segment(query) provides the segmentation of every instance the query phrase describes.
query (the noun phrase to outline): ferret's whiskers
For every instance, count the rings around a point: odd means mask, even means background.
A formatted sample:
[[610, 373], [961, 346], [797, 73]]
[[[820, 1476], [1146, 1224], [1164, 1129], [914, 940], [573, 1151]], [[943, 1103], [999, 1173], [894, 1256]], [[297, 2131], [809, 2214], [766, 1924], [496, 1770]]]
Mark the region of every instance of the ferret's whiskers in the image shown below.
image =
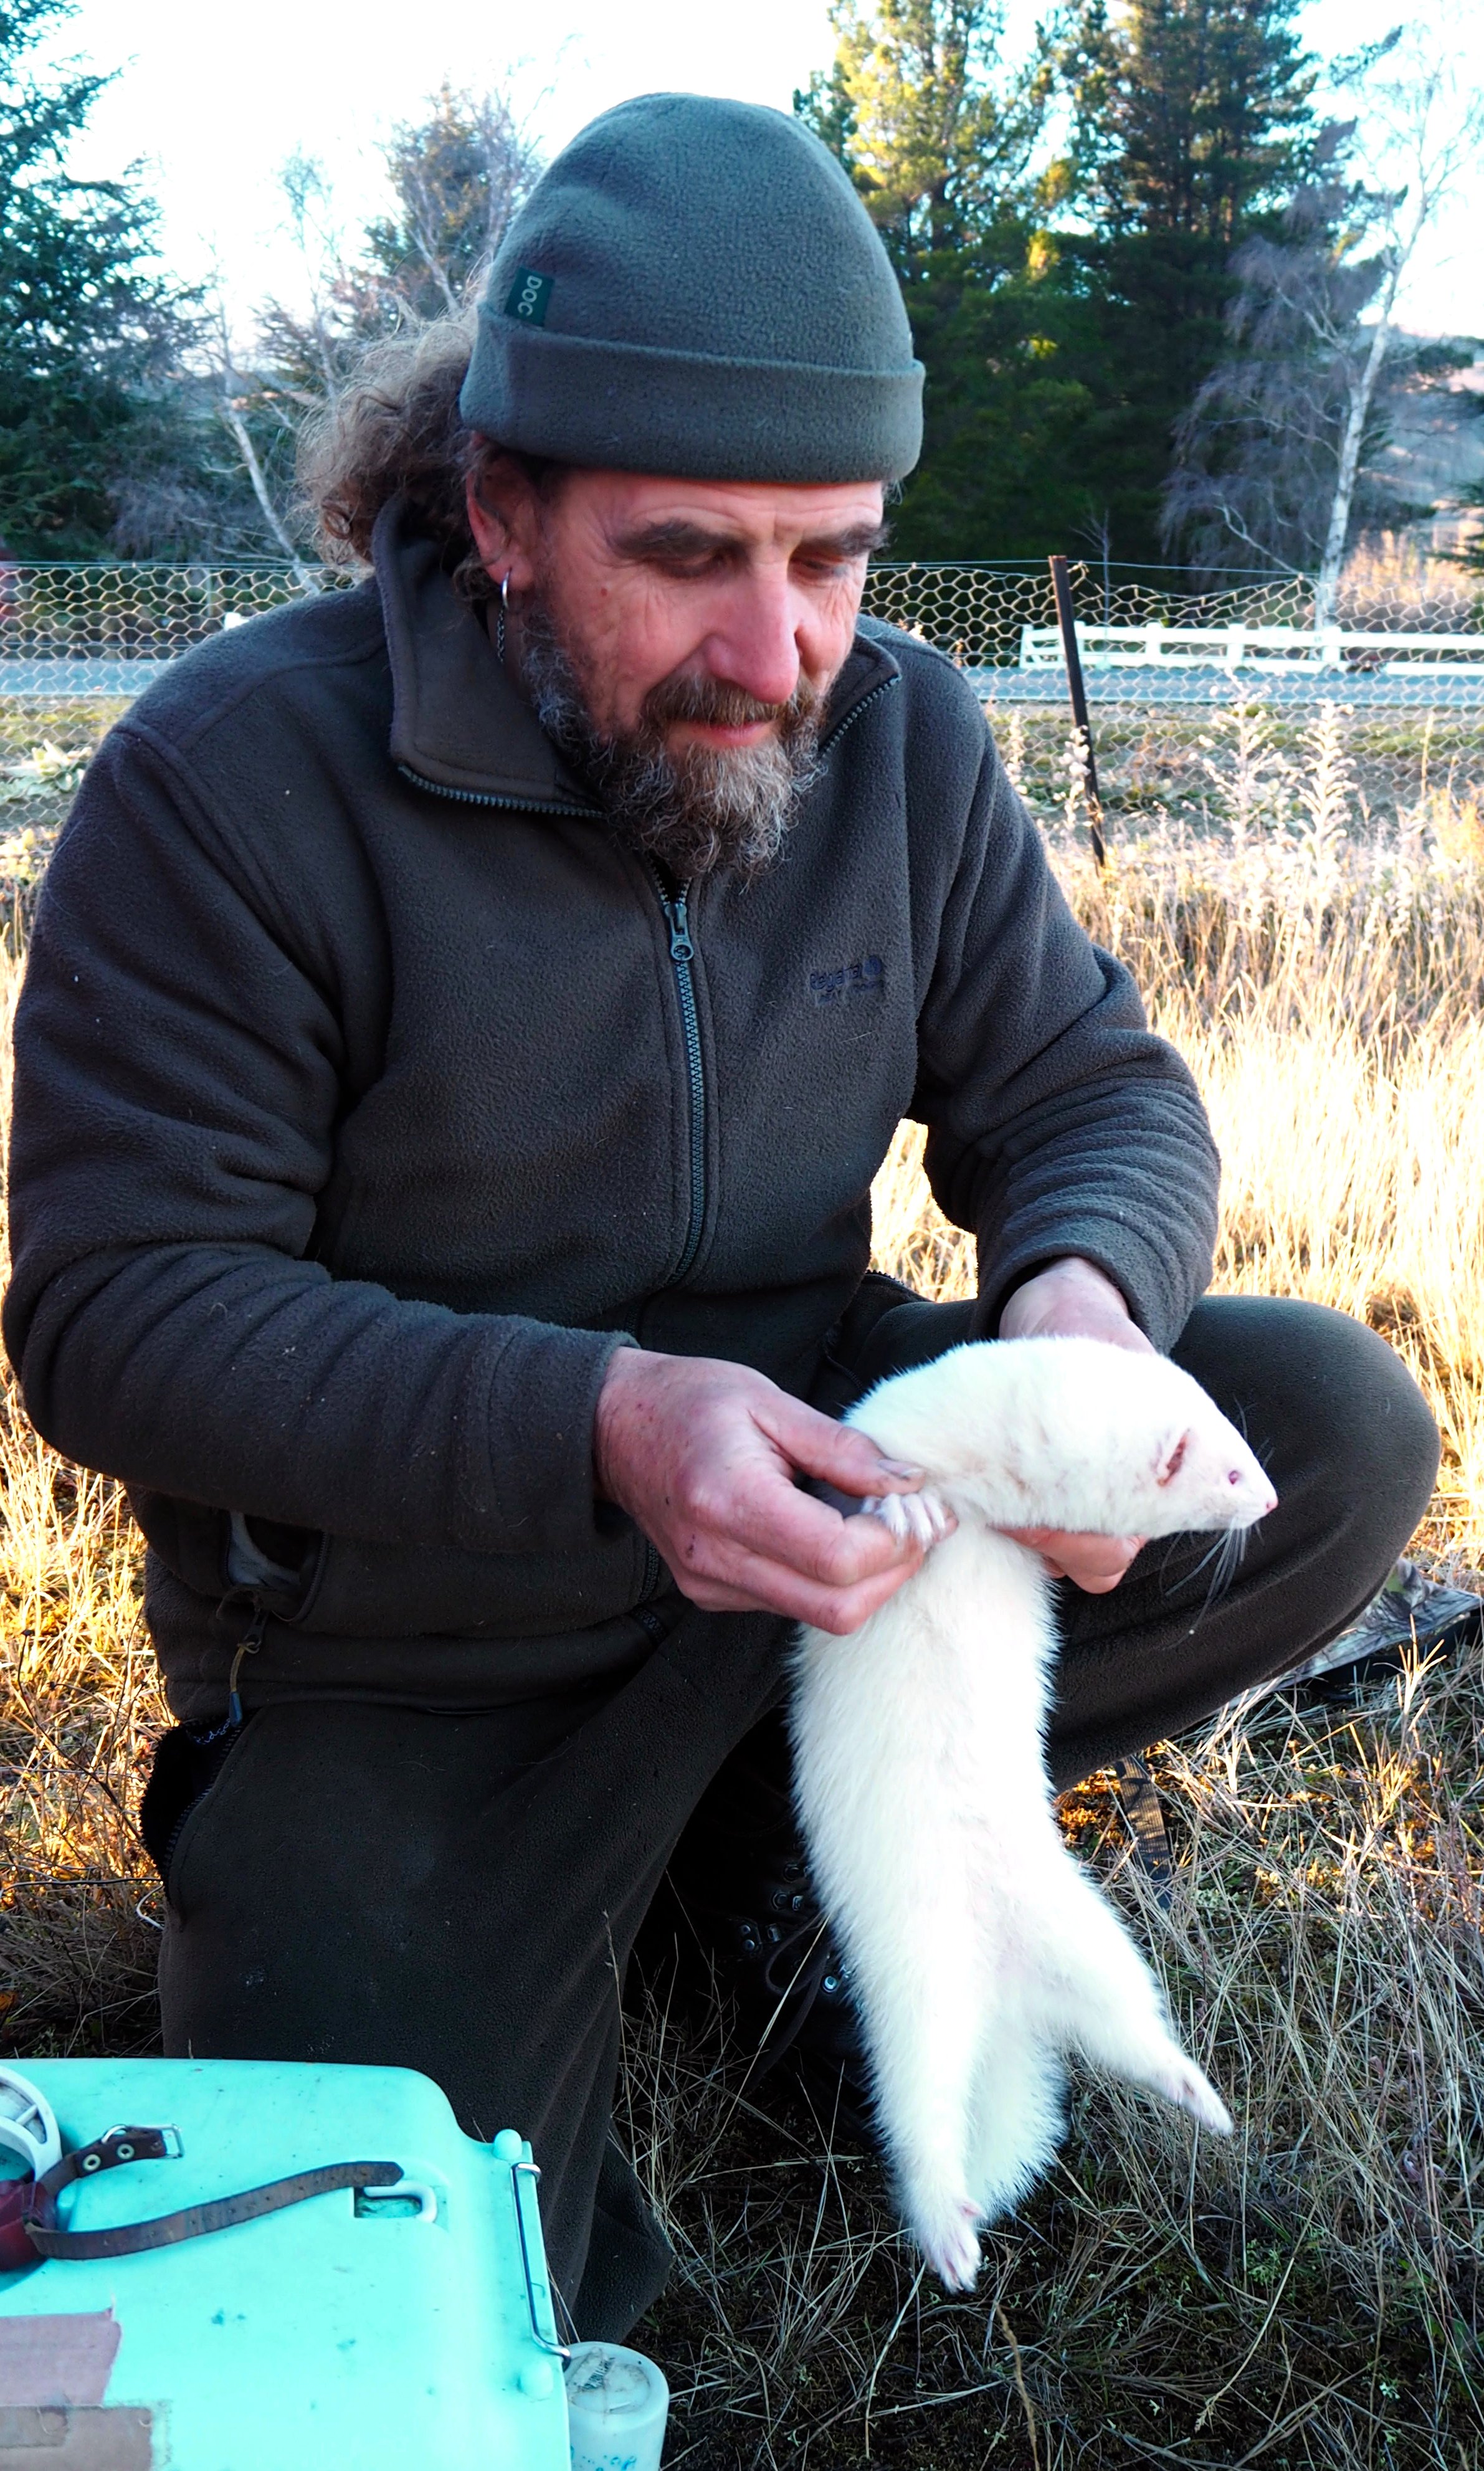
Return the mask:
[[[1178, 1587], [1192, 1585], [1222, 1556], [1229, 1540], [1228, 1534], [1222, 1533], [1216, 1537], [1207, 1549], [1187, 1572], [1174, 1584]], [[1180, 1539], [1174, 1541], [1182, 1542], [1188, 1540]]]
[[1175, 1588], [1195, 1584], [1208, 1569], [1212, 1572], [1202, 1607], [1202, 1612], [1209, 1612], [1224, 1596], [1231, 1585], [1244, 1554], [1248, 1531], [1234, 1529], [1221, 1532], [1191, 1568], [1173, 1584]]
[[1209, 1552], [1190, 1569], [1177, 1568], [1172, 1577], [1171, 1567], [1187, 1551], [1191, 1541], [1190, 1534], [1175, 1534], [1165, 1540], [1165, 1550], [1159, 1566], [1163, 1592], [1169, 1597], [1200, 1575], [1210, 1557]]
[[1213, 1557], [1214, 1566], [1203, 1610], [1208, 1612], [1224, 1597], [1238, 1570], [1245, 1552], [1249, 1531], [1234, 1529], [1228, 1531], [1220, 1538]]

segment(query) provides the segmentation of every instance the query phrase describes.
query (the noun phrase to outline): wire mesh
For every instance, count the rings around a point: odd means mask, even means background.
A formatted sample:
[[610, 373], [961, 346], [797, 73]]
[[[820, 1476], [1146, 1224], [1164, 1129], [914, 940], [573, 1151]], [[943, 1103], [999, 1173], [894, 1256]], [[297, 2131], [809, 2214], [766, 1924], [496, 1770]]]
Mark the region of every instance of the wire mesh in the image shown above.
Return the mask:
[[[920, 635], [971, 668], [1018, 667], [1023, 628], [1053, 628], [1057, 618], [1048, 567], [880, 562], [870, 570], [864, 601], [873, 614]], [[1177, 576], [1129, 578], [1075, 559], [1068, 564], [1080, 625], [1145, 625], [1153, 622], [1213, 628], [1237, 623], [1311, 626], [1313, 591], [1305, 581], [1280, 577], [1194, 594], [1180, 584]]]
[[[1081, 561], [1071, 569], [1092, 708], [1230, 701], [1234, 693], [1307, 702], [1328, 698], [1460, 709], [1484, 704], [1484, 608], [1465, 576], [1425, 592], [1388, 591], [1357, 563], [1343, 586], [1336, 624], [1323, 641], [1315, 632], [1313, 588], [1302, 578], [1261, 577], [1192, 594], [1176, 572], [1130, 576]], [[0, 564], [0, 699], [129, 699], [170, 661], [212, 635], [304, 595], [303, 575], [286, 564]], [[871, 613], [921, 636], [970, 671], [992, 703], [1056, 704], [1066, 694], [1047, 568], [883, 561], [868, 576], [864, 604]], [[340, 589], [354, 577], [318, 569], [313, 588]]]
[[[1070, 566], [1085, 679], [1091, 710], [1149, 710], [1170, 704], [1223, 705], [1237, 697], [1303, 706], [1337, 699], [1348, 705], [1460, 711], [1484, 707], [1484, 605], [1462, 571], [1425, 591], [1397, 592], [1358, 560], [1343, 584], [1333, 624], [1315, 630], [1314, 586], [1305, 578], [1262, 577], [1191, 593], [1177, 574], [1129, 577], [1081, 561]], [[1065, 705], [1067, 690], [1048, 569], [883, 562], [868, 577], [864, 606], [873, 614], [922, 637], [965, 668], [992, 707]]]
[[[1298, 828], [1319, 782], [1343, 830], [1474, 833], [1484, 810], [1484, 609], [1472, 577], [1435, 564], [1407, 571], [1360, 558], [1346, 575], [1333, 627], [1315, 630], [1312, 588], [1300, 580], [1255, 578], [1192, 595], [1177, 574], [1071, 567], [1105, 820], [1119, 838], [1171, 825], [1203, 833], [1235, 814], [1272, 834]], [[0, 564], [0, 937], [19, 934], [84, 765], [105, 728], [174, 660], [224, 630], [317, 590], [342, 590], [355, 577], [279, 564]], [[964, 668], [984, 703], [1013, 780], [1048, 825], [1085, 822], [1082, 757], [1072, 730], [1048, 568], [881, 561], [867, 576], [866, 609], [930, 642]]]
[[[217, 633], [302, 595], [303, 586], [288, 564], [218, 567], [196, 564], [6, 563], [0, 564], [0, 694], [10, 697], [132, 696], [169, 661]], [[315, 577], [320, 589], [334, 589], [350, 578], [324, 570]]]

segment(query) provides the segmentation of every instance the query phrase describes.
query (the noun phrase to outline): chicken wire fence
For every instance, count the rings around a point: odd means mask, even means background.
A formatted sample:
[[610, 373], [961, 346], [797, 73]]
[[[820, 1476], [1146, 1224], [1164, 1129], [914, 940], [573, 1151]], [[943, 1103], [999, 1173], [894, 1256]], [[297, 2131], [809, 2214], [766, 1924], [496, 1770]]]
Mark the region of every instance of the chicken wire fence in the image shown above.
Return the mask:
[[0, 697], [39, 702], [130, 699], [147, 685], [166, 663], [210, 637], [317, 589], [331, 589], [354, 579], [324, 570], [295, 570], [285, 563], [214, 567], [195, 564], [75, 562], [0, 565]]
[[[1333, 626], [1315, 628], [1312, 589], [1303, 583], [1260, 578], [1197, 595], [1159, 569], [1134, 576], [1080, 562], [1071, 568], [1106, 831], [1115, 839], [1252, 827], [1269, 837], [1307, 832], [1317, 797], [1326, 832], [1393, 835], [1409, 849], [1421, 834], [1484, 859], [1484, 609], [1460, 572], [1436, 568], [1401, 590], [1363, 567], [1342, 590]], [[0, 564], [0, 942], [20, 948], [51, 853], [92, 748], [108, 723], [180, 653], [310, 591], [345, 589], [353, 576], [279, 564]], [[1072, 731], [1049, 572], [1044, 567], [879, 561], [869, 572], [864, 601], [873, 614], [914, 632], [959, 663], [983, 699], [1011, 777], [1045, 829], [1081, 832], [1087, 820], [1085, 751]]]
[[[1484, 609], [1460, 572], [1456, 586], [1391, 596], [1362, 583], [1343, 590], [1333, 624], [1315, 628], [1312, 586], [1302, 579], [1256, 578], [1195, 594], [1160, 569], [1136, 576], [1081, 562], [1071, 567], [1084, 671], [1092, 711], [1252, 700], [1466, 711], [1484, 706]], [[354, 579], [342, 573], [264, 563], [219, 568], [197, 564], [12, 564], [0, 565], [0, 700], [39, 705], [130, 699], [172, 659], [215, 634], [314, 590], [341, 589]], [[961, 664], [992, 705], [1063, 706], [1067, 681], [1048, 569], [978, 564], [882, 561], [868, 575], [864, 604], [873, 614], [918, 634]]]
[[[1230, 705], [1233, 700], [1453, 710], [1484, 709], [1484, 608], [1462, 577], [1425, 593], [1386, 594], [1360, 577], [1342, 591], [1331, 622], [1316, 625], [1314, 588], [1305, 577], [1260, 577], [1192, 593], [1178, 575], [1154, 570], [1134, 577], [1083, 562], [1070, 565], [1080, 655], [1091, 711], [1135, 712], [1168, 705]], [[945, 650], [971, 674], [991, 706], [1066, 706], [1067, 676], [1048, 569], [902, 563], [874, 568], [867, 585], [866, 607]]]

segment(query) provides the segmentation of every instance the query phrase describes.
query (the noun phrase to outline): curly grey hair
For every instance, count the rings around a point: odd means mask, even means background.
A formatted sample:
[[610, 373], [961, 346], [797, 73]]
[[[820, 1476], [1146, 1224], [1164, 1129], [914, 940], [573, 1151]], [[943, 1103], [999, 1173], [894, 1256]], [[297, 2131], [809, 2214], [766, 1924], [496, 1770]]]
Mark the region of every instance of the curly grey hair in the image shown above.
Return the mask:
[[344, 567], [367, 564], [375, 520], [393, 496], [402, 496], [418, 530], [438, 544], [457, 589], [472, 601], [490, 598], [497, 590], [478, 554], [467, 520], [465, 489], [498, 460], [513, 460], [544, 491], [552, 490], [566, 467], [507, 450], [467, 426], [458, 403], [472, 347], [475, 322], [473, 310], [425, 324], [369, 347], [345, 390], [308, 423], [301, 435], [298, 458], [299, 493], [326, 564]]

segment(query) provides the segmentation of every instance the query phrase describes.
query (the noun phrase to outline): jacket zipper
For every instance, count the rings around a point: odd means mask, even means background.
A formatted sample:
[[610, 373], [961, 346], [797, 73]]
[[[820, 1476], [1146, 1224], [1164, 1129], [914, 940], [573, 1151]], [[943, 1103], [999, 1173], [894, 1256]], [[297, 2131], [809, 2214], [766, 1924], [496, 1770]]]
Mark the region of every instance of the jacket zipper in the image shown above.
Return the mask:
[[[695, 948], [690, 926], [688, 882], [672, 885], [656, 860], [648, 858], [645, 862], [653, 881], [666, 924], [681, 1015], [688, 1078], [690, 1117], [690, 1196], [688, 1224], [681, 1257], [668, 1284], [678, 1284], [688, 1273], [700, 1248], [706, 1213], [706, 1087], [693, 970]], [[639, 1605], [635, 1616], [648, 1631], [649, 1626], [642, 1607], [658, 1588], [663, 1571], [658, 1551], [646, 1536]]]
[[668, 1284], [679, 1284], [693, 1265], [701, 1244], [706, 1210], [706, 1090], [693, 971], [695, 949], [690, 927], [688, 907], [689, 884], [681, 883], [671, 889], [664, 872], [651, 858], [646, 861], [656, 888], [669, 932], [670, 956], [674, 970], [686, 1054], [690, 1103], [690, 1216], [681, 1257]]
[[659, 1576], [659, 1557], [652, 1546], [648, 1546], [648, 1554], [653, 1558], [653, 1574], [651, 1579], [648, 1557], [646, 1562], [645, 1584], [641, 1600], [632, 1610], [630, 1614], [653, 1646], [662, 1645], [669, 1636], [672, 1625], [648, 1607], [644, 1599], [657, 1590]]
[[900, 673], [881, 681], [852, 708], [820, 743], [817, 754], [822, 758], [872, 705], [900, 683]]
[[[651, 857], [645, 861], [654, 883], [668, 930], [670, 956], [674, 971], [686, 1053], [690, 1106], [690, 1205], [688, 1225], [681, 1256], [669, 1283], [679, 1285], [693, 1266], [702, 1242], [707, 1202], [706, 1180], [707, 1096], [693, 971], [695, 950], [689, 920], [689, 883], [674, 883]], [[530, 809], [536, 803], [444, 787], [428, 781], [404, 765], [397, 769], [417, 787], [459, 802], [496, 808]], [[883, 679], [852, 709], [820, 746], [821, 754], [831, 749], [853, 724], [900, 680], [895, 676]], [[594, 809], [547, 802], [541, 812], [588, 816], [598, 812]]]
[[[681, 1259], [669, 1283], [677, 1285], [689, 1272], [700, 1248], [706, 1212], [706, 1088], [693, 972], [695, 945], [691, 931], [688, 906], [689, 884], [679, 883], [671, 893], [664, 872], [654, 859], [645, 860], [655, 885], [667, 928], [681, 1013], [689, 1078], [691, 1187], [689, 1224]], [[642, 1607], [659, 1586], [662, 1565], [656, 1549], [647, 1537], [637, 1618], [647, 1627]], [[893, 677], [883, 680], [850, 712], [820, 747], [821, 755], [837, 741], [869, 706], [899, 682]]]
[[506, 811], [579, 817], [590, 820], [601, 820], [601, 810], [588, 806], [541, 799], [537, 797], [518, 798], [463, 789], [434, 782], [402, 763], [395, 766], [399, 774], [420, 789], [444, 799]]

